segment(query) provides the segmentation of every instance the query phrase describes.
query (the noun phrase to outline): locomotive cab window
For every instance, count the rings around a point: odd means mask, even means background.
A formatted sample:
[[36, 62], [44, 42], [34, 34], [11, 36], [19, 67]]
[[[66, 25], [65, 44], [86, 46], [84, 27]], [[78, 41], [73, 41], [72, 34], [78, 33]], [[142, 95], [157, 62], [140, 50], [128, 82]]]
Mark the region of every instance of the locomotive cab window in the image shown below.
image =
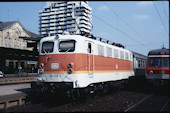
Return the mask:
[[42, 46], [41, 53], [52, 53], [54, 48], [54, 42], [43, 42]]
[[59, 46], [59, 52], [74, 52], [75, 50], [75, 40], [68, 40], [66, 41], [60, 41]]

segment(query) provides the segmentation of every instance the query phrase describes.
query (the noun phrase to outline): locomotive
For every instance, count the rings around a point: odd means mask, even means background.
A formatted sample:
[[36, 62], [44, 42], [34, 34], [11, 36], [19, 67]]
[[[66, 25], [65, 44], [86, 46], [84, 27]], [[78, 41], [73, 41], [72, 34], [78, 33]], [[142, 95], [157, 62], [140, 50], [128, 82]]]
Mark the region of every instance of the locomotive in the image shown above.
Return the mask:
[[170, 75], [170, 68], [169, 63], [170, 65], [170, 60], [169, 60], [170, 58], [169, 49], [167, 49], [163, 47], [162, 49], [151, 50], [148, 54], [146, 67], [145, 76], [149, 83], [150, 83], [155, 86], [166, 85], [170, 84], [169, 83], [170, 77], [169, 73]]
[[105, 42], [100, 37], [98, 41], [97, 38], [93, 36], [88, 37], [83, 35], [71, 35], [67, 33], [63, 35], [57, 34], [59, 35], [53, 36], [45, 37], [40, 40], [39, 49], [39, 68], [37, 78], [37, 82], [30, 83], [33, 90], [41, 90], [41, 93], [45, 92], [54, 93], [62, 92], [74, 100], [80, 99], [80, 95], [85, 95], [90, 93], [94, 93], [96, 91], [101, 91], [104, 93], [108, 91], [108, 86], [116, 86], [123, 83], [126, 83], [129, 78], [134, 76], [133, 63], [133, 55], [131, 51], [127, 50], [120, 44], [114, 43], [110, 43], [107, 39]]

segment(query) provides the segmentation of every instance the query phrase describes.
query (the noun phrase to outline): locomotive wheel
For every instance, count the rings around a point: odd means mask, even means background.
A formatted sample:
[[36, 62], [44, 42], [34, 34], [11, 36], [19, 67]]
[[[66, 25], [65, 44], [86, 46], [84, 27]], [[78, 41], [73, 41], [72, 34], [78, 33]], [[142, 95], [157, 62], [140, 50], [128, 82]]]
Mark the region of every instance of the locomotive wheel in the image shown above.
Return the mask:
[[71, 89], [71, 96], [74, 101], [79, 100], [80, 96], [80, 94], [79, 89]]

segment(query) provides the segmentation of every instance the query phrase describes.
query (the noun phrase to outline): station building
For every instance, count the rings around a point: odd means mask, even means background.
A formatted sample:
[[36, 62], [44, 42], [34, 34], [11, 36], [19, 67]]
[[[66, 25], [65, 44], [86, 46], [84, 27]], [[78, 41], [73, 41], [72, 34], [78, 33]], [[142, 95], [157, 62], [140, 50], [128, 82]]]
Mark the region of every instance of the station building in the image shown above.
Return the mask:
[[39, 32], [42, 37], [44, 37], [48, 35], [53, 36], [57, 34], [61, 34], [65, 31], [76, 34], [81, 34], [82, 32], [91, 33], [92, 27], [92, 8], [89, 6], [87, 1], [60, 1], [56, 2], [56, 1], [54, 2], [47, 2], [47, 3], [43, 10], [39, 11]]
[[[5, 75], [6, 74], [16, 74], [23, 73], [21, 74], [35, 73], [37, 72], [38, 60], [38, 47], [37, 42], [41, 39], [38, 39], [40, 36], [25, 29], [20, 22], [16, 21], [11, 21], [13, 22], [0, 22], [0, 71], [3, 71]], [[28, 38], [25, 38], [26, 37]]]

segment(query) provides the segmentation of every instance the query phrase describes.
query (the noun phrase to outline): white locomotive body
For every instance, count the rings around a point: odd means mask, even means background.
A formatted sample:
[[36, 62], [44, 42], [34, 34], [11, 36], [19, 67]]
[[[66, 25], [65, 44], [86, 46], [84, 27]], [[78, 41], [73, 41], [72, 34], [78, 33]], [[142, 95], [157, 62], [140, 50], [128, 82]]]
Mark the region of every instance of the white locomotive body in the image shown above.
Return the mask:
[[105, 83], [110, 82], [125, 80], [129, 79], [129, 77], [134, 76], [133, 65], [133, 57], [132, 52], [120, 47], [106, 43], [79, 35], [58, 35], [56, 36], [46, 37], [42, 39], [41, 38], [39, 50], [39, 63], [40, 67], [39, 69], [39, 73], [37, 77], [37, 84], [57, 84], [62, 83], [62, 85], [54, 86], [61, 89], [63, 84], [68, 85], [73, 89], [79, 89], [86, 88], [95, 84], [99, 84], [101, 85]]

